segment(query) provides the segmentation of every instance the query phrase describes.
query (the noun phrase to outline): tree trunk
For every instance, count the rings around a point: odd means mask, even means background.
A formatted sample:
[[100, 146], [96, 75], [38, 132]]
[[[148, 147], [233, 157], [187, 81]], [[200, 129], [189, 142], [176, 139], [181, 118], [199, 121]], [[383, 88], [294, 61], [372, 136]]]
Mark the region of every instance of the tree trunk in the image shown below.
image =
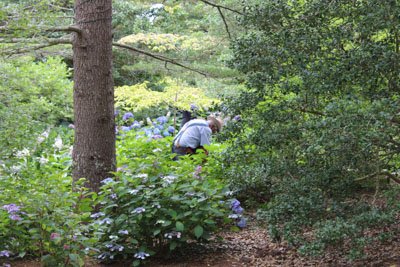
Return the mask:
[[101, 180], [111, 176], [110, 172], [115, 170], [115, 131], [114, 108], [114, 94], [112, 72], [112, 28], [111, 24], [112, 12], [112, 0], [75, 0], [75, 13], [76, 25], [82, 30], [81, 34], [75, 34], [73, 43], [74, 79], [74, 115], [75, 135], [73, 151], [73, 174], [74, 180], [81, 178], [87, 178], [86, 186], [92, 190], [98, 192]]

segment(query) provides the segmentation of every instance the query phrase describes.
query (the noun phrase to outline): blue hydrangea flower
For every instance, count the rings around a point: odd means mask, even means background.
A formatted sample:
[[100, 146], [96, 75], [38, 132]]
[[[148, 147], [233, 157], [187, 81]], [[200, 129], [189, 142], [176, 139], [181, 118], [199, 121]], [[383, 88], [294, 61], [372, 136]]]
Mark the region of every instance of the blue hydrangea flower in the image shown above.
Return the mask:
[[146, 128], [145, 130], [144, 128], [146, 136], [150, 137], [151, 135], [152, 137], [153, 133], [151, 129]]
[[160, 116], [162, 117], [158, 117], [156, 120], [161, 124], [165, 124], [168, 120], [169, 119], [165, 116]]
[[99, 225], [106, 224], [110, 225], [112, 222], [113, 221], [109, 218], [106, 218], [102, 220], [98, 223], [101, 224]]
[[197, 105], [196, 105], [192, 103], [191, 105], [190, 103], [190, 109], [193, 111], [198, 110], [198, 109]]
[[141, 127], [140, 123], [138, 121], [134, 121], [132, 125], [129, 127], [137, 129]]
[[95, 219], [106, 215], [102, 212], [97, 212], [99, 213], [95, 213], [89, 216], [92, 218], [96, 218]]
[[167, 130], [168, 130], [169, 133], [173, 134], [175, 132], [175, 128], [173, 126], [169, 126]]
[[239, 207], [240, 205], [240, 201], [236, 199], [234, 199], [231, 204], [231, 208], [233, 209]]
[[156, 128], [160, 130], [163, 130], [164, 128], [165, 127], [161, 124], [157, 125], [156, 124]]
[[145, 212], [145, 208], [141, 207], [137, 207], [139, 208], [134, 209], [132, 213], [140, 214], [141, 213]]
[[137, 252], [139, 253], [135, 253], [134, 256], [136, 258], [144, 260], [145, 258], [151, 256], [147, 253], [143, 252]]
[[123, 131], [130, 131], [131, 129], [131, 127], [127, 126], [122, 126], [121, 129]]
[[106, 184], [113, 182], [115, 181], [111, 178], [109, 177], [101, 181], [101, 183]]
[[247, 219], [245, 218], [241, 218], [239, 222], [237, 224], [238, 227], [243, 228], [247, 226]]
[[241, 121], [241, 116], [240, 115], [237, 115], [232, 119], [236, 121]]
[[171, 135], [170, 132], [169, 133], [166, 129], [163, 133], [163, 136], [166, 137]]
[[120, 230], [119, 229], [118, 234], [128, 235], [129, 234], [128, 230]]
[[160, 135], [161, 133], [160, 129], [156, 128], [153, 130], [154, 135]]
[[236, 207], [232, 208], [232, 212], [233, 211], [237, 214], [242, 214], [244, 210], [241, 206]]
[[236, 214], [231, 214], [227, 217], [232, 219], [236, 219], [240, 218], [240, 215]]
[[134, 117], [133, 113], [129, 112], [128, 112], [124, 114], [122, 118], [124, 121], [128, 120], [129, 118], [133, 118]]

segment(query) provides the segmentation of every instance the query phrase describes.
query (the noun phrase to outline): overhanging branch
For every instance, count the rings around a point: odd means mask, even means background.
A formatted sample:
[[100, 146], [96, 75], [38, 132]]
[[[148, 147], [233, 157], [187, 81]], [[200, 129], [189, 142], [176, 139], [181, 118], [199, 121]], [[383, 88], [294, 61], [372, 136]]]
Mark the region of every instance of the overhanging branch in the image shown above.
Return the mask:
[[20, 28], [16, 27], [10, 28], [5, 26], [1, 26], [0, 28], [0, 32], [4, 32], [23, 31], [27, 31], [31, 30], [36, 29], [43, 32], [75, 32], [81, 35], [82, 31], [78, 26], [74, 25], [68, 25], [70, 26], [62, 27], [54, 27], [46, 28], [40, 27], [24, 28]]
[[[47, 39], [44, 43], [40, 43], [40, 44], [27, 47], [10, 49], [7, 51], [1, 52], [0, 50], [0, 54], [7, 55], [23, 54], [44, 48], [53, 46], [61, 44], [72, 44], [72, 42], [70, 38], [60, 38], [58, 39]], [[17, 38], [13, 40], [8, 40], [9, 44], [12, 41], [16, 41], [19, 39]], [[21, 43], [19, 42], [13, 42], [16, 43]], [[32, 41], [31, 43], [36, 43]], [[2, 42], [5, 43], [7, 42]]]
[[155, 59], [178, 66], [191, 71], [195, 72], [204, 76], [206, 77], [210, 76], [208, 74], [198, 70], [192, 68], [182, 64], [172, 59], [165, 57], [161, 55], [151, 53], [147, 51], [142, 50], [137, 48], [126, 45], [120, 44], [115, 42], [114, 41], [113, 46], [126, 49], [137, 53], [142, 54]]
[[375, 172], [371, 174], [358, 178], [355, 179], [355, 181], [360, 181], [365, 180], [379, 176], [385, 176], [391, 179], [395, 182], [399, 184], [400, 184], [400, 179], [397, 175], [385, 170], [383, 171], [381, 171]]
[[218, 8], [225, 9], [238, 14], [241, 15], [242, 15], [244, 14], [234, 9], [231, 9], [231, 8], [216, 4], [206, 0], [199, 0], [202, 2], [208, 5]]

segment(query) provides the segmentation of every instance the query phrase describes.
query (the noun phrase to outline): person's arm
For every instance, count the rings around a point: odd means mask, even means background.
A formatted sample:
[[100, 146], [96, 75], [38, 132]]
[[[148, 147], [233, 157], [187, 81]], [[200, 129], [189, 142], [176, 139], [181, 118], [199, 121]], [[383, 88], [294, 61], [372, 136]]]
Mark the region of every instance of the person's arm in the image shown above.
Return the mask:
[[200, 146], [196, 149], [202, 149], [207, 156], [209, 153], [207, 149], [203, 146]]

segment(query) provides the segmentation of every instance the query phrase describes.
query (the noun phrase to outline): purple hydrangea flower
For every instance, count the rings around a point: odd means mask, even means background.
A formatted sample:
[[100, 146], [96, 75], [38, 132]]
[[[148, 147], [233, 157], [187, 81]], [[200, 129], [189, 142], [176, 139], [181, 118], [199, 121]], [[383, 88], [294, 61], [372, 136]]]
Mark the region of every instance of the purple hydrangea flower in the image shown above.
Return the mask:
[[122, 118], [124, 121], [128, 120], [129, 118], [133, 118], [134, 117], [133, 113], [129, 112], [128, 112], [124, 114]]
[[16, 221], [21, 221], [22, 219], [19, 215], [15, 214], [13, 214], [9, 216], [10, 219]]
[[121, 129], [123, 131], [130, 131], [131, 129], [131, 127], [129, 126], [122, 126]]
[[50, 238], [52, 240], [57, 239], [55, 238], [60, 238], [60, 234], [58, 233], [51, 233]]
[[9, 257], [11, 253], [11, 252], [7, 250], [2, 250], [4, 251], [0, 251], [0, 257]]
[[240, 115], [237, 115], [232, 119], [236, 121], [241, 121], [241, 116]]
[[162, 136], [158, 134], [159, 135], [155, 134], [157, 135], [153, 135], [152, 138], [155, 139], [162, 139], [163, 137]]
[[19, 211], [20, 210], [20, 206], [19, 206], [15, 204], [7, 204], [9, 205], [4, 205], [1, 207], [9, 213], [15, 213]]

